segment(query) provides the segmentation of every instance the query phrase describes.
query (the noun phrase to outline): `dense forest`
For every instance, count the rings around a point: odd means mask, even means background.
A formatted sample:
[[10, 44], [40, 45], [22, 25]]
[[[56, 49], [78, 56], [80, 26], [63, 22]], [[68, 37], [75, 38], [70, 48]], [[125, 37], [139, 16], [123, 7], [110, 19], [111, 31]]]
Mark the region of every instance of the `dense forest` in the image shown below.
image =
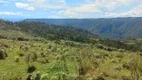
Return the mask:
[[101, 38], [94, 34], [84, 29], [77, 27], [72, 27], [72, 25], [59, 25], [49, 24], [42, 22], [38, 22], [26, 20], [19, 22], [12, 22], [8, 21], [0, 20], [0, 80], [142, 80], [142, 40], [141, 38], [125, 40], [117, 40], [105, 39]]

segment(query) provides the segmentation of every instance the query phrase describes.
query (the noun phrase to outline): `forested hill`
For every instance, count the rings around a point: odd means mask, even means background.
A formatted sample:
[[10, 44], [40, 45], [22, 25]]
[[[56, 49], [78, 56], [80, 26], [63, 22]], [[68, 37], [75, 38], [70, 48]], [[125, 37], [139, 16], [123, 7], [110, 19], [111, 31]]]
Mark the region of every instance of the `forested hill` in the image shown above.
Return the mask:
[[41, 22], [26, 21], [18, 22], [13, 23], [13, 22], [8, 21], [0, 20], [0, 39], [8, 39], [24, 41], [35, 40], [42, 40], [61, 41], [59, 40], [71, 41], [85, 43], [96, 44], [101, 44], [106, 46], [115, 48], [120, 49], [122, 48], [123, 49], [134, 51], [141, 50], [141, 47], [137, 48], [139, 47], [136, 45], [128, 45], [124, 43], [121, 41], [117, 41], [106, 39], [102, 39], [98, 37], [98, 36], [91, 33], [86, 30], [74, 27], [61, 26], [57, 25], [48, 24]]
[[81, 42], [87, 42], [89, 39], [94, 38], [99, 38], [86, 30], [78, 28], [72, 27], [59, 26], [46, 24], [41, 22], [32, 22], [26, 21], [18, 22], [14, 23], [9, 21], [0, 20], [0, 32], [1, 32], [0, 36], [5, 38], [8, 37], [12, 37], [12, 38], [17, 36], [21, 37], [26, 36], [24, 37], [30, 36], [35, 37], [39, 37], [52, 40], [59, 40], [57, 39], [64, 40], [69, 40]]
[[28, 19], [25, 21], [29, 21], [44, 22], [49, 24], [62, 25], [67, 26], [71, 26], [76, 27], [83, 28], [91, 32], [96, 35], [98, 35], [102, 37], [113, 39], [118, 39], [135, 38], [140, 38], [142, 37], [141, 33], [142, 35], [142, 18], [140, 17], [130, 17], [126, 18], [109, 18], [103, 19], [105, 18], [95, 19]]

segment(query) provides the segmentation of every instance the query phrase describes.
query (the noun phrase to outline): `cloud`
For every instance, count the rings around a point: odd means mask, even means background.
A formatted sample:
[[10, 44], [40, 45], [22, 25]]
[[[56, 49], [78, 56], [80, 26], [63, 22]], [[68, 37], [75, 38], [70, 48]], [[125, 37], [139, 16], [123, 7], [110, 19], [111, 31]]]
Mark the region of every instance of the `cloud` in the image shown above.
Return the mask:
[[[140, 8], [138, 6], [142, 5], [142, 0], [84, 0], [81, 2], [75, 3], [75, 5], [73, 1], [66, 2], [68, 1], [66, 0], [21, 0], [21, 2], [17, 2], [16, 5], [17, 8], [26, 9], [24, 10], [34, 11], [35, 9], [42, 12], [41, 14], [46, 14], [47, 12], [47, 16], [51, 14], [54, 16], [64, 17], [81, 18], [88, 18], [111, 17], [128, 16], [142, 16]], [[53, 12], [54, 12], [54, 14], [50, 13]], [[39, 11], [38, 13], [40, 13]], [[135, 7], [136, 6], [138, 7]], [[140, 9], [137, 9], [138, 8]]]
[[70, 17], [74, 17], [78, 15], [77, 13], [70, 10], [61, 10], [63, 11], [59, 11], [58, 14], [62, 14], [67, 16]]
[[[114, 0], [116, 1], [112, 0], [95, 0], [97, 1], [92, 0], [88, 0], [85, 2], [89, 2], [88, 3], [75, 7], [70, 7], [66, 9], [59, 11], [59, 14], [63, 14], [70, 17], [77, 17], [79, 15], [80, 16], [81, 14], [83, 18], [85, 15], [89, 15], [89, 17], [91, 13], [95, 13], [94, 14], [98, 13], [102, 13], [104, 12], [100, 9], [103, 9], [112, 10], [120, 6], [126, 2], [127, 1], [123, 2], [123, 0], [121, 3], [121, 0]], [[94, 16], [93, 14], [92, 16]]]
[[70, 17], [74, 17], [80, 15], [81, 14], [94, 13], [101, 13], [101, 10], [100, 10], [95, 6], [91, 4], [86, 4], [76, 7], [71, 7], [67, 9], [60, 11], [59, 14], [63, 14]]
[[[126, 5], [130, 5], [134, 3], [136, 3], [141, 0], [95, 0], [96, 1], [92, 0], [85, 0], [89, 2], [88, 4], [96, 6], [97, 8], [101, 8], [109, 10], [113, 10], [117, 8], [118, 7]], [[141, 1], [141, 2], [142, 2], [142, 1]]]
[[105, 16], [112, 17], [137, 17], [142, 16], [142, 12], [141, 8], [142, 10], [142, 5], [138, 6], [136, 6], [136, 7], [126, 12], [119, 13], [111, 12], [107, 12], [106, 11]]
[[109, 10], [113, 10], [113, 9], [118, 7], [122, 5], [121, 3], [115, 2], [110, 2], [110, 3], [106, 5], [106, 8]]
[[0, 3], [5, 3], [6, 4], [10, 3], [10, 2], [2, 0], [0, 0]]
[[38, 8], [46, 10], [51, 9], [63, 9], [67, 7], [66, 4], [65, 0], [28, 0], [26, 1], [30, 6], [34, 6], [33, 7], [38, 9]]
[[30, 5], [25, 3], [21, 3], [17, 2], [16, 5], [17, 8], [22, 8], [26, 10], [34, 11], [36, 9], [34, 7], [30, 6]]
[[29, 16], [29, 15], [21, 13], [22, 12], [13, 12], [3, 11], [5, 12], [0, 12], [0, 15], [5, 15], [12, 16], [10, 15], [22, 16]]
[[[142, 4], [139, 3], [142, 2], [142, 1], [138, 0], [86, 0], [87, 3], [85, 3], [81, 5], [79, 5], [75, 7], [69, 7], [66, 9], [59, 11], [59, 14], [64, 15], [68, 17], [78, 17], [82, 18], [87, 17], [91, 18], [92, 16], [92, 18], [100, 16], [101, 17], [105, 17], [107, 16], [112, 17], [127, 16], [142, 16], [141, 13], [142, 11], [140, 9], [142, 8], [140, 7], [134, 8], [133, 9], [134, 5], [142, 5]], [[121, 12], [123, 13], [115, 13], [117, 12]], [[122, 12], [123, 11], [129, 11], [127, 12]], [[126, 7], [124, 10], [123, 7]], [[132, 8], [133, 8], [132, 10], [131, 8]], [[138, 9], [139, 11], [137, 11]], [[115, 10], [116, 12], [114, 12]]]

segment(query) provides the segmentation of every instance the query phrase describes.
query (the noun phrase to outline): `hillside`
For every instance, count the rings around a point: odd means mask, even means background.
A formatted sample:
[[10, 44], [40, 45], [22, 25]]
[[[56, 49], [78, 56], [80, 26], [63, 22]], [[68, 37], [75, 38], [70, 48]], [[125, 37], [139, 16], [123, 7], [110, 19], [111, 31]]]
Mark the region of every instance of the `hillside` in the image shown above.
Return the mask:
[[1, 20], [0, 23], [0, 80], [29, 80], [29, 78], [32, 80], [142, 80], [142, 55], [141, 53], [142, 49], [142, 45], [139, 45], [142, 41], [141, 39], [134, 40], [118, 41], [111, 40], [107, 39], [102, 39], [92, 34], [85, 30], [78, 28], [61, 26], [45, 24], [46, 23], [36, 22], [26, 21], [22, 22], [14, 23], [7, 21]]
[[95, 35], [94, 35], [86, 30], [73, 27], [58, 26], [54, 25], [49, 25], [44, 23], [38, 22], [27, 22], [29, 21], [17, 22], [15, 23], [7, 21], [1, 20], [0, 23], [1, 34], [0, 35], [2, 37], [10, 37], [8, 36], [15, 37], [17, 36], [22, 37], [28, 37], [26, 36], [38, 37], [47, 39], [52, 40], [70, 40], [77, 41], [86, 42], [90, 40], [88, 39], [95, 38], [99, 38]]
[[19, 22], [14, 23], [12, 22], [1, 20], [0, 25], [1, 23], [0, 29], [1, 27], [0, 38], [5, 39], [19, 40], [23, 41], [34, 40], [65, 40], [73, 41], [77, 42], [88, 43], [94, 44], [99, 43], [109, 47], [112, 47], [120, 49], [122, 48], [127, 50], [136, 51], [138, 50], [141, 51], [141, 49], [134, 45], [128, 45], [124, 43], [121, 41], [116, 41], [108, 39], [102, 39], [100, 38], [96, 35], [94, 35], [86, 30], [74, 27], [61, 26], [57, 25], [46, 24], [42, 22], [25, 21]]
[[113, 39], [118, 39], [135, 38], [141, 38], [142, 36], [142, 35], [140, 35], [142, 31], [142, 18], [140, 17], [131, 17], [127, 18], [114, 18], [102, 19], [104, 18], [96, 19], [27, 19], [27, 21], [34, 21], [45, 22], [45, 23], [58, 25], [71, 26], [82, 28], [83, 28], [91, 32], [96, 35], [100, 36], [101, 37]]

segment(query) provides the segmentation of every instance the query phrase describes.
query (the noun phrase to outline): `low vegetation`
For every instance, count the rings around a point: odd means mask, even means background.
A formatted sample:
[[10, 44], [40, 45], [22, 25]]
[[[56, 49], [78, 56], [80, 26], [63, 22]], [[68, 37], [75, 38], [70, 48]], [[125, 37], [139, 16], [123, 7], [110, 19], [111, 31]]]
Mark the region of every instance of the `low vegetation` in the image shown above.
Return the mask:
[[[23, 28], [21, 28], [12, 30], [9, 33], [6, 28], [6, 30], [2, 28], [1, 30], [6, 32], [4, 33], [0, 33], [1, 36], [0, 41], [0, 80], [30, 80], [28, 79], [35, 80], [142, 80], [142, 57], [141, 48], [135, 48], [136, 46], [140, 46], [132, 41], [121, 41], [105, 40], [95, 37], [86, 37], [88, 41], [83, 41], [71, 39], [66, 36], [64, 38], [52, 39], [47, 39], [47, 37], [40, 36], [43, 34], [36, 33], [40, 35], [38, 36], [34, 36], [34, 32], [30, 33], [31, 32], [25, 32], [28, 30], [19, 30]], [[56, 36], [58, 34], [52, 33]], [[11, 22], [10, 25], [12, 24]], [[16, 34], [19, 33], [21, 34]]]

